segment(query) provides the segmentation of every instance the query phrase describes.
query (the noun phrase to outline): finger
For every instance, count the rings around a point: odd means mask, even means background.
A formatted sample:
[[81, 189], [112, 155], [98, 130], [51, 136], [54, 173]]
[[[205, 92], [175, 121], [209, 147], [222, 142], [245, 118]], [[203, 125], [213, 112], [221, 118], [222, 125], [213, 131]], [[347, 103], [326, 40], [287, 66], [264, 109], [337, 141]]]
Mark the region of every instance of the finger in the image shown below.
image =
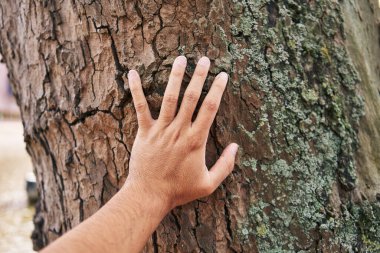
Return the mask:
[[238, 145], [236, 143], [232, 143], [226, 147], [220, 157], [214, 165], [210, 170], [209, 172], [210, 180], [210, 187], [212, 193], [223, 181], [232, 171], [234, 167], [234, 163], [236, 155], [238, 149]]
[[178, 99], [179, 94], [183, 77], [186, 69], [186, 63], [187, 61], [185, 56], [180, 56], [175, 59], [169, 78], [168, 84], [166, 88], [161, 109], [159, 117], [159, 120], [167, 124], [172, 121], [176, 112]]
[[203, 102], [199, 112], [195, 121], [193, 125], [201, 133], [206, 134], [206, 139], [208, 134], [208, 133], [219, 107], [221, 99], [227, 83], [228, 79], [228, 74], [222, 71], [215, 79], [206, 97]]
[[177, 116], [179, 121], [186, 122], [190, 122], [200, 96], [204, 82], [205, 82], [210, 65], [210, 60], [204, 56], [198, 62], [196, 68], [189, 84], [185, 92], [181, 106], [179, 112]]
[[128, 73], [128, 77], [129, 87], [132, 95], [135, 108], [137, 115], [138, 123], [140, 128], [149, 128], [151, 125], [153, 121], [142, 87], [141, 81], [138, 72], [135, 70], [130, 70]]

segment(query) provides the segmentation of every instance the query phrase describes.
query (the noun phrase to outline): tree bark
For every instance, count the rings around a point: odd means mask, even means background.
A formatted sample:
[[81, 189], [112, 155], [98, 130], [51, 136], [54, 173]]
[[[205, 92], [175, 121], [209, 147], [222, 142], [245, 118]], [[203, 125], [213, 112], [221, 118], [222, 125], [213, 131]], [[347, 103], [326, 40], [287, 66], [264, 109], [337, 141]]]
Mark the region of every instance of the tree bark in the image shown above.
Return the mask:
[[172, 62], [181, 53], [189, 59], [181, 96], [200, 57], [205, 54], [212, 60], [212, 66], [204, 90], [205, 95], [213, 78], [222, 70], [230, 74], [230, 80], [207, 143], [207, 164], [211, 165], [230, 141], [240, 143], [239, 157], [233, 173], [213, 195], [178, 208], [168, 214], [146, 245], [144, 252], [277, 252], [281, 251], [324, 252], [358, 252], [380, 250], [380, 150], [379, 41], [378, 6], [376, 0], [327, 0], [313, 1], [291, 0], [219, 0], [197, 1], [49, 0], [10, 0], [0, 2], [0, 50], [9, 69], [10, 78], [23, 120], [25, 141], [34, 165], [40, 195], [34, 220], [35, 228], [32, 236], [35, 249], [40, 249], [94, 213], [119, 190], [128, 174], [128, 162], [137, 126], [126, 75], [129, 69], [137, 69], [142, 78], [145, 93], [154, 116], [158, 114]]

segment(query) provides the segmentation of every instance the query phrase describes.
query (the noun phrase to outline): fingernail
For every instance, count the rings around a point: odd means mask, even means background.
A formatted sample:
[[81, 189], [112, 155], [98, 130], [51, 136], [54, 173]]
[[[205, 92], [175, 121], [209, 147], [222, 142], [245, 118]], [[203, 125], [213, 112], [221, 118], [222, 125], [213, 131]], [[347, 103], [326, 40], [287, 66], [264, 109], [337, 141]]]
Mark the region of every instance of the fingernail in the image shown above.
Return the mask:
[[199, 66], [200, 65], [204, 65], [205, 66], [210, 64], [210, 61], [208, 57], [204, 56], [198, 61]]
[[231, 155], [234, 156], [235, 156], [237, 152], [239, 147], [238, 144], [234, 143], [230, 149]]
[[181, 55], [182, 56], [178, 56], [175, 60], [175, 64], [181, 65], [183, 65], [181, 66], [186, 65], [187, 59], [185, 56]]
[[219, 73], [216, 79], [222, 78], [220, 79], [224, 80], [228, 80], [228, 74], [226, 72], [222, 72], [220, 73]]
[[133, 77], [136, 73], [136, 71], [132, 69], [130, 70], [129, 71], [127, 77], [128, 75], [128, 79], [129, 78]]

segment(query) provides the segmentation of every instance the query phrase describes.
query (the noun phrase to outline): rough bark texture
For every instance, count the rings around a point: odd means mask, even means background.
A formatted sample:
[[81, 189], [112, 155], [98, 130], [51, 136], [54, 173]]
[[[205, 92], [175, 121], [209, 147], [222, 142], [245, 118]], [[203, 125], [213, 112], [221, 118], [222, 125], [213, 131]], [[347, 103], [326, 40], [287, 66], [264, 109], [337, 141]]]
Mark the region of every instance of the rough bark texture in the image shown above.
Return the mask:
[[227, 143], [237, 141], [241, 147], [235, 171], [212, 196], [175, 209], [164, 220], [147, 244], [145, 252], [277, 252], [286, 250], [304, 252], [338, 252], [375, 251], [380, 249], [379, 206], [380, 184], [379, 41], [378, 6], [376, 0], [322, 0], [318, 1], [288, 0], [271, 1], [267, 0], [148, 1], [98, 0], [7, 0], [0, 3], [0, 26], [1, 52], [9, 69], [15, 95], [21, 111], [28, 151], [31, 156], [37, 177], [40, 197], [35, 218], [34, 247], [40, 249], [95, 212], [121, 187], [128, 173], [128, 160], [137, 126], [126, 77], [128, 69], [137, 69], [141, 75], [151, 109], [157, 116], [173, 58], [180, 54], [187, 55], [189, 64], [182, 92], [189, 81], [197, 59], [206, 54], [212, 61], [211, 74], [204, 89], [205, 94], [213, 77], [222, 70], [230, 73], [230, 80], [208, 142], [207, 163], [212, 164]]

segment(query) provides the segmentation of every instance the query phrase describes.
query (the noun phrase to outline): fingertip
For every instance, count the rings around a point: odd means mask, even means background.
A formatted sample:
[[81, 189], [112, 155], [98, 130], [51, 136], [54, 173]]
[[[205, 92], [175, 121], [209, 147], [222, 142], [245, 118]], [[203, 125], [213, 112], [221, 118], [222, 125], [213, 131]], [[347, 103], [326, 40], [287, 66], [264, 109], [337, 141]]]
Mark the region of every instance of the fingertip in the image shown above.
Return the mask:
[[185, 66], [187, 63], [187, 58], [185, 56], [181, 55], [179, 56], [175, 59], [174, 64], [182, 66]]
[[134, 78], [138, 76], [138, 72], [136, 70], [132, 69], [130, 70], [129, 70], [128, 74], [128, 78]]
[[208, 57], [206, 56], [204, 56], [200, 58], [197, 64], [204, 66], [206, 66], [210, 65], [210, 61]]
[[230, 144], [229, 148], [229, 152], [231, 156], [235, 157], [239, 147], [239, 145], [235, 143], [231, 143], [233, 144]]
[[238, 150], [238, 144], [234, 143], [230, 143], [224, 150], [221, 156], [210, 170], [210, 175], [212, 179], [213, 183], [212, 183], [215, 188], [217, 188], [222, 182], [226, 178], [230, 175], [234, 168], [235, 161], [235, 157]]
[[217, 77], [216, 79], [219, 79], [223, 81], [227, 82], [227, 81], [229, 77], [227, 73], [225, 72], [220, 72]]

